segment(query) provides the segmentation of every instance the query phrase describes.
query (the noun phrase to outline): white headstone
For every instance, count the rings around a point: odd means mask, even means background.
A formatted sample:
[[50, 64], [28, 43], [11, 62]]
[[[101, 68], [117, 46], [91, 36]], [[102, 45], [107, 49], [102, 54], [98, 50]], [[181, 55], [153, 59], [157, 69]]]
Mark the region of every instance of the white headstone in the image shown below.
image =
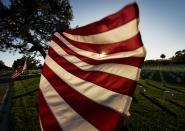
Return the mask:
[[141, 86], [140, 89], [140, 93], [143, 94], [147, 91], [146, 90], [145, 88]]
[[172, 92], [168, 91], [164, 91], [163, 96], [164, 99], [167, 100], [172, 100], [174, 98], [172, 98], [174, 94]]

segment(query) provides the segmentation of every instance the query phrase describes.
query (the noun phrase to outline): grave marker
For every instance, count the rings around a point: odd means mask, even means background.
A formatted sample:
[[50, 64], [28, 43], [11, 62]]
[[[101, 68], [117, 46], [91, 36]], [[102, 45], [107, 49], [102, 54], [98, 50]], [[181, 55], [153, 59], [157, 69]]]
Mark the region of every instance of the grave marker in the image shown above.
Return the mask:
[[174, 99], [172, 98], [174, 95], [172, 92], [168, 91], [164, 91], [163, 96], [164, 99], [170, 101]]
[[140, 86], [140, 93], [143, 94], [147, 91], [146, 90], [144, 87]]

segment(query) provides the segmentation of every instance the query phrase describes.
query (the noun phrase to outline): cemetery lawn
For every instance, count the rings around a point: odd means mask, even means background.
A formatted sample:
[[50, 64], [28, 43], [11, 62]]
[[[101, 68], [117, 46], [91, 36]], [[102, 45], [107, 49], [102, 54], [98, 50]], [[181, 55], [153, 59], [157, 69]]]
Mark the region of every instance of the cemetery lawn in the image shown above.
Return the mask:
[[38, 106], [37, 95], [40, 76], [37, 76], [33, 78], [26, 77], [29, 79], [26, 79], [15, 81], [14, 82], [13, 94], [11, 102], [10, 115], [10, 123], [9, 128], [10, 126], [10, 131], [40, 131], [40, 128], [38, 116]]
[[[172, 84], [168, 83], [160, 87], [161, 83], [151, 80], [147, 80], [141, 79], [138, 83], [133, 99], [133, 101], [130, 109], [131, 117], [127, 119], [126, 123], [126, 127], [131, 131], [135, 130], [140, 131], [177, 131], [181, 131], [185, 130], [185, 91], [185, 87], [178, 84]], [[14, 92], [12, 98], [12, 104], [10, 118], [10, 127], [9, 125], [11, 131], [17, 131], [21, 130], [28, 131], [40, 131], [39, 125], [38, 114], [37, 109], [38, 111], [37, 91], [40, 77], [36, 76], [35, 78], [31, 78], [19, 80], [14, 82]], [[163, 99], [163, 91], [167, 90], [171, 91], [174, 94], [173, 101], [167, 101]], [[140, 93], [140, 89], [144, 87], [147, 91], [143, 94]]]
[[[129, 118], [126, 122], [126, 124], [129, 130], [152, 131], [184, 131], [185, 129], [185, 124], [184, 126], [185, 120], [185, 93], [180, 91], [182, 89], [184, 91], [185, 87], [175, 86], [173, 85], [174, 89], [171, 89], [167, 87], [160, 87], [160, 83], [158, 82], [149, 80], [149, 81], [140, 80], [136, 89], [132, 104], [130, 110], [132, 117]], [[173, 99], [173, 101], [167, 101], [163, 99], [163, 91], [167, 91], [166, 90], [170, 91], [174, 94]], [[140, 92], [141, 87], [145, 87], [146, 91], [143, 95]], [[178, 91], [174, 90], [178, 89]]]

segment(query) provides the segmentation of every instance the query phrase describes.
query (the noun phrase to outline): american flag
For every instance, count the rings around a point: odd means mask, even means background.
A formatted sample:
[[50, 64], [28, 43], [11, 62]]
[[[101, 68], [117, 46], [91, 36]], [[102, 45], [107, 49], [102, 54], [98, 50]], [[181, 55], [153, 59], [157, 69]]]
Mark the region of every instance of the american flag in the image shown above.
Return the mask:
[[24, 65], [21, 65], [12, 73], [11, 78], [14, 79], [18, 77], [26, 71], [27, 67], [27, 58], [24, 63]]
[[104, 131], [112, 131], [119, 130], [123, 123], [127, 114], [128, 114], [134, 91], [136, 86], [136, 82], [139, 78], [141, 69], [146, 53], [145, 49], [142, 43], [141, 37], [138, 29], [139, 17], [138, 7], [136, 3], [134, 3], [127, 6], [119, 11], [96, 22], [79, 28], [66, 30], [65, 32], [56, 32], [52, 37], [51, 43], [45, 61], [41, 76], [39, 98], [39, 113], [42, 130], [47, 131], [51, 130], [56, 131], [60, 130], [67, 131], [95, 131], [99, 130]]

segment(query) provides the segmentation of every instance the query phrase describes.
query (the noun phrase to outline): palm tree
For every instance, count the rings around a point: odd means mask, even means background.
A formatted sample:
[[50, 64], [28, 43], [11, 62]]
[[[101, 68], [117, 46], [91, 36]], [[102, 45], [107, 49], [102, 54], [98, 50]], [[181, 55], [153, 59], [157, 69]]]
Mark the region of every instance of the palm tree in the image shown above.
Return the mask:
[[166, 57], [165, 54], [161, 54], [160, 57], [160, 58], [164, 59]]
[[[161, 80], [161, 85], [162, 87], [165, 82], [161, 71], [161, 68], [162, 62], [162, 61], [158, 63], [160, 63], [159, 67], [160, 75], [162, 82]], [[163, 61], [164, 58], [166, 57], [165, 54], [161, 54], [160, 57]]]

